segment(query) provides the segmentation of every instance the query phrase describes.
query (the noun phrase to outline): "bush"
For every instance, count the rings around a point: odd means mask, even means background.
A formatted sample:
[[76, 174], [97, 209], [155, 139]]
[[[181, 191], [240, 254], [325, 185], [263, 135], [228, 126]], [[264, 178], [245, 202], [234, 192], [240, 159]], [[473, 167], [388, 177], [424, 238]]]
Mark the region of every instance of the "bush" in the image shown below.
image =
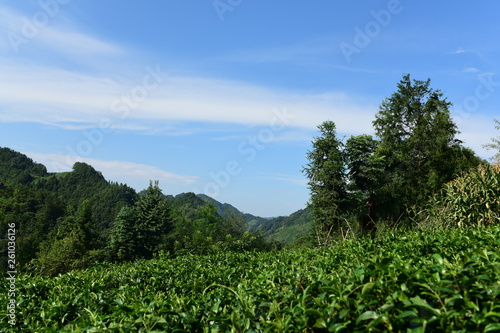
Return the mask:
[[[363, 238], [346, 240], [331, 247], [278, 252], [242, 253], [227, 252], [201, 256], [188, 255], [170, 259], [168, 253], [160, 253], [155, 259], [119, 264], [100, 264], [84, 270], [78, 270], [52, 278], [19, 273], [16, 282], [17, 293], [16, 327], [10, 326], [7, 311], [0, 315], [0, 332], [282, 332], [499, 332], [500, 264], [500, 225], [478, 229], [437, 231], [433, 232], [415, 231], [387, 234], [384, 239]], [[6, 292], [0, 295], [0, 307], [6, 309], [10, 301]], [[0, 290], [9, 290], [10, 279], [1, 279]]]
[[49, 244], [46, 249], [41, 252], [38, 259], [34, 261], [35, 266], [38, 270], [40, 274], [53, 276], [76, 269], [85, 267], [84, 263], [81, 260], [84, 254], [83, 247], [80, 240], [74, 237], [70, 236], [62, 239], [56, 240]]

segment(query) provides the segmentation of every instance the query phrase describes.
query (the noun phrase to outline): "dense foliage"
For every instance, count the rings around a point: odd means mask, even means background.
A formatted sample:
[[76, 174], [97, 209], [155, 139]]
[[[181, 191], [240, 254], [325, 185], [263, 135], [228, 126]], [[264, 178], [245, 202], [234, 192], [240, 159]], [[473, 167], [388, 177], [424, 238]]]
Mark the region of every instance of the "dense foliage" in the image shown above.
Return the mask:
[[43, 165], [33, 162], [32, 160], [21, 154], [8, 148], [2, 148], [0, 151], [0, 182], [5, 183], [15, 183], [26, 184], [32, 181], [38, 177], [43, 177], [48, 175], [47, 170]]
[[314, 139], [313, 144], [313, 149], [307, 153], [307, 157], [310, 162], [303, 170], [309, 180], [308, 185], [311, 193], [310, 204], [314, 217], [316, 234], [324, 236], [319, 241], [320, 244], [327, 244], [331, 242], [332, 235], [340, 232], [342, 223], [342, 213], [345, 207], [347, 194], [345, 170], [345, 157], [342, 150], [343, 144], [337, 137], [335, 122], [330, 121], [326, 121], [317, 127], [322, 135]]
[[267, 241], [261, 233], [247, 230], [245, 223], [234, 207], [230, 210], [228, 205], [221, 205], [219, 212], [215, 209], [215, 204], [190, 193], [174, 197], [164, 197], [157, 182], [152, 182], [148, 188], [139, 194], [126, 185], [107, 182], [102, 174], [89, 165], [79, 162], [75, 163], [71, 172], [52, 174], [47, 172], [45, 166], [35, 163], [24, 155], [7, 148], [0, 148], [0, 211], [1, 245], [0, 264], [5, 268], [7, 260], [7, 237], [5, 233], [9, 223], [16, 223], [16, 259], [20, 271], [54, 275], [105, 261], [125, 261], [151, 257], [161, 252], [168, 253], [172, 256], [189, 253], [210, 253], [229, 250], [242, 251], [258, 249], [267, 250], [279, 246]]
[[446, 184], [443, 190], [432, 198], [420, 212], [416, 218], [421, 227], [428, 228], [461, 227], [478, 227], [486, 225], [500, 224], [500, 165], [485, 165], [469, 171], [451, 182]]
[[312, 141], [312, 150], [307, 153], [309, 164], [304, 168], [311, 194], [310, 202], [318, 244], [329, 244], [337, 238], [366, 233], [374, 233], [382, 224], [413, 226], [414, 217], [412, 208], [423, 208], [431, 197], [438, 192], [448, 183], [465, 171], [484, 163], [470, 149], [463, 147], [461, 141], [455, 138], [458, 131], [450, 116], [449, 104], [440, 91], [430, 88], [430, 81], [411, 80], [409, 75], [405, 75], [398, 84], [396, 93], [383, 101], [373, 123], [377, 138], [367, 135], [352, 136], [345, 142], [337, 138], [335, 123], [329, 120], [318, 126], [321, 135]]
[[[415, 231], [404, 234], [389, 234], [380, 239], [348, 240], [336, 246], [304, 250], [261, 253], [219, 253], [211, 255], [189, 255], [171, 259], [161, 257], [116, 265], [107, 264], [50, 278], [39, 276], [22, 275], [18, 276], [19, 297], [17, 311], [18, 327], [10, 328], [5, 317], [1, 318], [0, 325], [4, 332], [16, 332], [22, 329], [34, 332], [319, 332], [451, 332], [497, 332], [500, 328], [500, 251], [500, 227], [494, 226], [477, 230]], [[2, 292], [0, 305], [5, 309], [7, 298]], [[8, 282], [3, 278], [0, 288], [6, 290]]]
[[478, 165], [480, 161], [471, 150], [462, 146], [460, 141], [456, 139], [457, 127], [451, 118], [449, 108], [452, 104], [445, 99], [440, 91], [430, 88], [430, 81], [411, 80], [409, 75], [405, 75], [402, 80], [398, 83], [396, 92], [382, 102], [373, 124], [380, 143], [377, 153], [385, 158], [384, 166], [385, 170], [384, 186], [380, 190], [384, 202], [385, 210], [390, 207], [389, 217], [396, 218], [410, 206], [424, 204], [430, 196], [440, 190], [444, 184], [450, 181], [463, 171]]

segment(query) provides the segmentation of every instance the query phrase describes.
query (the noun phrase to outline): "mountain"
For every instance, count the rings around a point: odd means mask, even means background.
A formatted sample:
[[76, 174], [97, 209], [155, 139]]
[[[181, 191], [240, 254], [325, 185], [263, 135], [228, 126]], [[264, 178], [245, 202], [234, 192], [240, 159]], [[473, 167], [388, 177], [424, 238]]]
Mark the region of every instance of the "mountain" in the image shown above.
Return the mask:
[[270, 220], [266, 218], [256, 216], [248, 213], [244, 213], [240, 211], [236, 208], [230, 204], [226, 203], [221, 203], [214, 199], [204, 194], [196, 195], [205, 201], [214, 203], [218, 210], [218, 214], [224, 217], [229, 214], [235, 214], [239, 215], [243, 217], [246, 225], [251, 229], [256, 229], [256, 225], [257, 226]]
[[[16, 232], [16, 259], [23, 267], [55, 242], [61, 241], [73, 232], [80, 221], [85, 221], [86, 234], [92, 241], [88, 243], [88, 247], [94, 249], [102, 249], [108, 237], [111, 224], [122, 207], [133, 204], [137, 198], [135, 190], [125, 185], [106, 181], [100, 172], [96, 171], [93, 167], [84, 163], [75, 163], [72, 172], [56, 173], [49, 173], [44, 165], [36, 163], [25, 155], [8, 148], [0, 147], [0, 183], [5, 184], [0, 187], [0, 230], [7, 230], [8, 225], [15, 224]], [[0, 238], [0, 264], [5, 267], [7, 261], [7, 239], [4, 233]], [[72, 251], [71, 245], [65, 250]], [[91, 210], [85, 209], [91, 206]]]
[[226, 203], [222, 203], [204, 194], [197, 194], [197, 196], [201, 199], [206, 202], [213, 202], [216, 207], [219, 215], [223, 216], [228, 214], [235, 213], [241, 214], [241, 212], [236, 208], [230, 204]]
[[249, 229], [254, 230], [261, 231], [265, 236], [286, 244], [293, 242], [298, 236], [306, 235], [309, 231], [313, 219], [310, 208], [302, 209], [288, 216], [283, 216], [271, 218], [265, 218], [243, 213], [233, 206], [226, 203], [221, 203], [214, 199], [204, 194], [198, 194], [197, 196], [208, 202], [213, 202], [217, 208], [219, 215], [224, 216], [229, 213], [242, 214]]
[[[101, 173], [88, 164], [76, 162], [71, 172], [55, 173], [49, 173], [44, 165], [35, 162], [23, 154], [8, 148], [0, 148], [0, 186], [6, 186], [18, 184], [28, 186], [36, 190], [29, 194], [29, 197], [37, 195], [38, 205], [49, 210], [48, 214], [54, 215], [45, 221], [47, 225], [52, 226], [58, 224], [57, 219], [62, 219], [76, 209], [87, 199], [94, 208], [93, 213], [95, 224], [93, 228], [95, 233], [106, 237], [111, 223], [122, 207], [133, 204], [141, 193], [137, 194], [135, 190], [123, 184], [119, 184], [107, 181]], [[170, 202], [171, 206], [188, 218], [197, 216], [197, 210], [208, 202], [213, 203], [217, 209], [217, 213], [222, 217], [234, 217], [242, 220], [248, 229], [262, 232], [266, 237], [275, 239], [283, 243], [290, 243], [297, 237], [308, 232], [312, 219], [309, 209], [300, 210], [291, 215], [272, 218], [265, 218], [242, 212], [232, 205], [227, 203], [222, 203], [204, 194], [184, 193], [175, 196], [169, 195], [165, 196]], [[48, 230], [45, 225], [42, 230]]]
[[25, 155], [8, 148], [4, 148], [0, 147], [0, 183], [4, 183], [6, 185], [16, 183], [27, 184], [40, 177], [44, 177], [49, 175], [45, 166], [41, 164], [36, 163]]
[[184, 214], [194, 214], [197, 210], [208, 202], [213, 203], [217, 210], [218, 215], [225, 218], [231, 215], [242, 218], [247, 228], [250, 230], [260, 231], [265, 236], [286, 244], [292, 243], [297, 237], [306, 235], [309, 232], [312, 221], [312, 216], [309, 208], [302, 209], [288, 216], [282, 216], [270, 218], [265, 218], [242, 212], [232, 205], [227, 203], [222, 203], [204, 194], [195, 194], [191, 193], [183, 193], [175, 196], [167, 195], [166, 198], [170, 200], [173, 207], [175, 207]]
[[[151, 257], [153, 250], [178, 255], [190, 253], [206, 254], [212, 251], [269, 251], [282, 246], [272, 239], [278, 239], [288, 242], [305, 228], [296, 225], [295, 221], [285, 218], [268, 219], [241, 212], [232, 205], [219, 202], [203, 194], [186, 193], [162, 198], [158, 188], [151, 186], [140, 194], [126, 185], [107, 181], [101, 173], [86, 163], [78, 162], [73, 165], [72, 171], [59, 173], [48, 173], [46, 167], [11, 149], [0, 147], [0, 229], [7, 230], [14, 223], [16, 231], [16, 258], [20, 266], [51, 275], [109, 260], [124, 260]], [[7, 245], [8, 239], [4, 233], [0, 239], [0, 265], [6, 266], [8, 260]], [[151, 244], [155, 234], [160, 234], [154, 249], [147, 253], [142, 250]], [[144, 229], [152, 234], [137, 236]], [[157, 221], [156, 216], [163, 216]]]
[[282, 243], [288, 244], [293, 242], [297, 237], [306, 235], [310, 230], [313, 219], [311, 209], [307, 207], [291, 214], [290, 216], [283, 216], [271, 219], [264, 222], [257, 226], [256, 229], [262, 231], [267, 237], [272, 238]]

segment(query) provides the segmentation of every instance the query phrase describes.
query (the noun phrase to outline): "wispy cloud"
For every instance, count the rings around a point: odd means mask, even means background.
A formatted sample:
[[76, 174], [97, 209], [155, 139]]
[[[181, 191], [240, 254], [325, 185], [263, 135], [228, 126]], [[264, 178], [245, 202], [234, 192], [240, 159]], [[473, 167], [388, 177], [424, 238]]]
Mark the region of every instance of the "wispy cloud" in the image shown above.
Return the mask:
[[[132, 93], [140, 93], [146, 74], [133, 69], [124, 72], [124, 66], [110, 66], [103, 71], [99, 63], [105, 57], [121, 62], [139, 62], [122, 47], [76, 29], [59, 26], [50, 22], [37, 33], [28, 46], [44, 54], [43, 61], [29, 57], [19, 57], [8, 51], [0, 55], [0, 122], [33, 122], [52, 125], [73, 130], [95, 127], [104, 119], [111, 120], [111, 128], [134, 130], [150, 134], [165, 134], [165, 128], [172, 128], [172, 123], [217, 123], [256, 126], [268, 126], [276, 117], [276, 113], [286, 108], [292, 117], [288, 119], [281, 119], [287, 127], [315, 129], [318, 124], [328, 119], [335, 121], [339, 127], [348, 132], [370, 132], [374, 105], [362, 105], [357, 98], [338, 91], [322, 92], [315, 94], [285, 91], [251, 85], [242, 82], [174, 75], [162, 72], [159, 86], [140, 98], [140, 103], [129, 103], [125, 106], [126, 100]], [[324, 42], [324, 37], [288, 47], [248, 54], [249, 59], [242, 59], [243, 54], [228, 56], [235, 61], [277, 61], [329, 54], [335, 44]], [[22, 27], [25, 16], [4, 6], [0, 6], [0, 26], [4, 32], [4, 37], [10, 33], [23, 34]], [[49, 59], [62, 55], [80, 63], [84, 62], [87, 68], [78, 70], [62, 61], [54, 68]], [[176, 135], [190, 134], [197, 129], [186, 128], [182, 131], [170, 131]], [[10, 48], [8, 38], [3, 38], [1, 49]], [[119, 111], [124, 108], [128, 109], [124, 114]], [[148, 64], [154, 68], [160, 68], [155, 64]]]
[[[360, 105], [355, 98], [340, 92], [311, 94], [277, 91], [233, 81], [225, 81], [206, 78], [199, 78], [172, 76], [163, 75], [163, 83], [127, 113], [127, 120], [134, 120], [134, 125], [141, 129], [145, 126], [154, 131], [156, 125], [164, 127], [166, 123], [176, 121], [247, 124], [267, 126], [275, 117], [275, 113], [285, 107], [292, 116], [285, 125], [312, 129], [325, 120], [330, 119], [336, 122], [339, 128], [349, 132], [363, 132], [370, 131], [374, 106]], [[0, 65], [0, 121], [29, 121], [64, 126], [69, 123], [90, 125], [97, 124], [104, 118], [114, 119], [114, 126], [119, 127], [125, 120], [119, 118], [113, 103], [127, 95], [143, 79], [132, 80], [117, 73], [111, 76], [85, 74], [39, 66], [20, 66], [12, 63]]]
[[56, 172], [71, 171], [71, 165], [77, 162], [83, 162], [92, 166], [98, 171], [102, 172], [106, 179], [127, 184], [139, 190], [146, 188], [150, 180], [158, 180], [162, 183], [171, 184], [194, 184], [199, 177], [186, 175], [180, 175], [166, 171], [154, 166], [123, 161], [108, 161], [96, 159], [54, 154], [45, 154], [30, 152], [22, 152], [37, 162], [45, 165], [49, 172]]
[[460, 47], [455, 50], [449, 53], [454, 54], [461, 54], [465, 53], [472, 52], [471, 50], [462, 48], [463, 47]]
[[266, 174], [265, 179], [275, 180], [280, 181], [291, 183], [295, 185], [304, 186], [308, 183], [305, 177], [299, 177], [291, 175], [281, 174]]
[[480, 71], [480, 70], [474, 67], [468, 67], [464, 69], [463, 72], [468, 73], [479, 73]]
[[[266, 138], [266, 143], [273, 144], [284, 142], [284, 143], [299, 142], [311, 142], [314, 136], [317, 135], [316, 130], [305, 128], [293, 127], [274, 132], [270, 138]], [[218, 132], [219, 136], [213, 138], [212, 141], [248, 141], [250, 136], [257, 137], [261, 131], [266, 131], [266, 127], [256, 126], [258, 127], [250, 127], [235, 126], [234, 130], [228, 130], [225, 128], [221, 128]]]
[[285, 45], [281, 46], [242, 50], [215, 58], [214, 60], [235, 62], [258, 63], [266, 63], [285, 62], [316, 58], [326, 56], [330, 56], [335, 53], [338, 53], [336, 46], [338, 42], [327, 36], [322, 36], [315, 38], [290, 45]]
[[80, 32], [70, 32], [49, 28], [42, 33], [40, 37], [47, 46], [49, 46], [55, 50], [75, 56], [82, 57], [92, 54], [118, 55], [124, 51], [119, 46]]
[[[122, 55], [125, 51], [122, 47], [116, 44], [78, 30], [73, 27], [57, 24], [64, 15], [64, 7], [59, 5], [53, 8], [53, 12], [47, 13], [40, 7], [38, 12], [32, 13], [20, 13], [11, 9], [4, 5], [0, 5], [0, 29], [1, 33], [0, 42], [0, 50], [6, 55], [21, 57], [26, 53], [31, 54], [36, 54], [41, 58], [63, 57], [86, 64], [94, 61], [99, 57], [110, 57]], [[46, 19], [42, 22], [34, 21], [33, 17], [43, 17]]]

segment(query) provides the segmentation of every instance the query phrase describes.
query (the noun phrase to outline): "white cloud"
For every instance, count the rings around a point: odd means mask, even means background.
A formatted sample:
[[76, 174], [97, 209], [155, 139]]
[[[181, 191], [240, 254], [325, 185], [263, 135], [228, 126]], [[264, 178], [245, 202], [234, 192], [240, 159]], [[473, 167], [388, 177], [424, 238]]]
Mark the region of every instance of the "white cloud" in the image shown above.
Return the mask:
[[221, 135], [212, 138], [213, 141], [237, 141], [241, 142], [248, 141], [250, 137], [265, 137], [265, 144], [292, 143], [297, 143], [301, 144], [306, 143], [310, 143], [314, 137], [318, 135], [317, 129], [298, 128], [298, 127], [285, 128], [274, 131], [270, 127], [254, 126], [236, 126], [232, 129], [228, 129], [227, 126], [214, 131]]
[[113, 44], [93, 37], [79, 32], [68, 32], [49, 28], [41, 33], [41, 38], [47, 45], [60, 52], [64, 52], [76, 56], [87, 56], [90, 54], [109, 54], [116, 55], [122, 52], [121, 48]]
[[22, 152], [37, 162], [45, 165], [49, 172], [59, 172], [70, 171], [74, 162], [83, 162], [92, 166], [98, 171], [102, 172], [104, 176], [107, 180], [125, 183], [139, 190], [146, 188], [151, 180], [158, 180], [162, 183], [170, 184], [185, 185], [194, 184], [197, 180], [197, 176], [181, 175], [166, 171], [154, 166], [129, 162], [123, 161], [108, 161], [89, 158], [54, 154], [45, 154], [30, 152]]
[[[86, 73], [43, 65], [35, 59], [0, 55], [0, 122], [34, 122], [53, 125], [68, 129], [78, 129], [96, 127], [104, 120], [110, 120], [112, 128], [130, 129], [148, 133], [160, 133], [172, 123], [187, 122], [202, 122], [267, 126], [276, 121], [276, 113], [286, 108], [293, 117], [282, 123], [288, 127], [315, 129], [318, 124], [328, 119], [335, 121], [338, 127], [347, 132], [365, 132], [370, 130], [374, 106], [361, 105], [356, 99], [339, 92], [329, 92], [308, 95], [253, 86], [240, 82], [218, 80], [209, 78], [174, 76], [163, 72], [152, 75], [159, 67], [154, 63], [144, 67], [144, 71], [134, 74], [123, 70], [123, 66], [109, 66], [106, 70], [107, 74], [93, 74], [87, 69]], [[92, 70], [96, 71], [103, 56], [115, 57], [124, 51], [119, 47], [94, 36], [55, 25], [57, 17], [52, 17], [50, 22], [40, 30], [30, 42], [36, 51], [42, 50], [45, 59], [64, 54], [74, 60], [86, 62]], [[329, 53], [320, 40], [312, 40], [299, 45], [272, 52], [271, 58], [278, 54], [277, 58], [307, 55]], [[21, 33], [24, 16], [0, 5], [0, 26], [10, 32]]]
[[468, 67], [464, 69], [463, 72], [468, 73], [479, 73], [480, 71], [479, 69], [472, 67]]
[[17, 55], [22, 52], [25, 48], [31, 47], [35, 48], [38, 52], [45, 51], [50, 51], [58, 54], [65, 54], [75, 58], [82, 60], [90, 55], [116, 55], [121, 53], [122, 49], [114, 44], [64, 26], [57, 26], [58, 16], [64, 14], [64, 6], [52, 7], [50, 12], [41, 7], [31, 13], [20, 13], [12, 10], [5, 6], [0, 6], [0, 28], [5, 31], [0, 41], [0, 50], [2, 49]]
[[[154, 131], [154, 126], [164, 127], [166, 123], [177, 121], [188, 121], [229, 123], [267, 126], [276, 121], [276, 113], [283, 114], [285, 108], [292, 117], [288, 119], [281, 119], [286, 126], [315, 129], [318, 124], [329, 119], [335, 121], [343, 131], [356, 133], [370, 131], [372, 118], [375, 107], [358, 104], [355, 99], [343, 93], [335, 92], [312, 95], [307, 95], [274, 90], [249, 85], [239, 82], [200, 78], [169, 76], [165, 73], [159, 74], [161, 85], [154, 89], [148, 90], [143, 87], [144, 79], [149, 78], [147, 82], [153, 87], [154, 83], [147, 69], [135, 80], [117, 76], [92, 75], [38, 66], [21, 66], [9, 63], [0, 66], [0, 121], [27, 121], [55, 124], [80, 123], [95, 127], [105, 118], [113, 119], [113, 126], [118, 127], [127, 120], [132, 121], [137, 128], [143, 129], [147, 124], [149, 130]], [[132, 97], [132, 102], [125, 102]]]
[[451, 52], [451, 54], [460, 54], [470, 52], [470, 50], [465, 49], [461, 47], [458, 48], [454, 51]]

